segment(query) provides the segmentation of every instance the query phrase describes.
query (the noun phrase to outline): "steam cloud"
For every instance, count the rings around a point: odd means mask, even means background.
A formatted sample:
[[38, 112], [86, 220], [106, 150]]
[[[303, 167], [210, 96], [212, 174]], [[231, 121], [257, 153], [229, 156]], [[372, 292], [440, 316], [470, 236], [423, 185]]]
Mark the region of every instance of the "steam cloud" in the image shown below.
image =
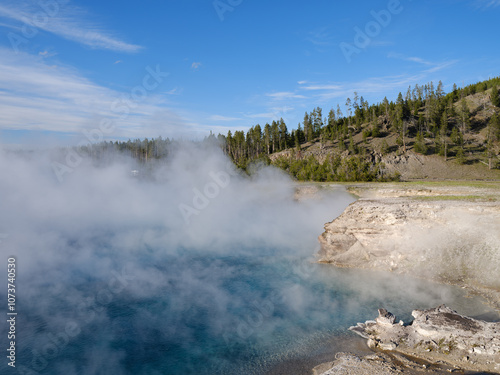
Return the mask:
[[[49, 154], [23, 155], [0, 152], [0, 233], [4, 234], [0, 247], [4, 261], [10, 254], [17, 258], [18, 309], [23, 312], [19, 319], [20, 334], [18, 351], [19, 363], [26, 373], [112, 373], [116, 374], [133, 372], [135, 357], [121, 349], [126, 340], [137, 339], [143, 347], [133, 349], [143, 355], [168, 339], [175, 338], [176, 347], [163, 349], [183, 351], [190, 345], [199, 345], [199, 353], [203, 358], [204, 342], [197, 343], [200, 330], [225, 339], [229, 346], [244, 336], [265, 340], [286, 323], [286, 316], [270, 316], [281, 303], [286, 314], [312, 314], [309, 318], [327, 326], [334, 311], [362, 309], [363, 300], [350, 300], [352, 292], [362, 299], [372, 300], [378, 285], [378, 298], [397, 299], [408, 291], [408, 286], [394, 286], [388, 279], [368, 273], [364, 279], [345, 270], [332, 276], [331, 270], [295, 261], [313, 255], [318, 249], [317, 238], [324, 224], [340, 214], [353, 198], [343, 191], [321, 193], [322, 199], [294, 200], [294, 183], [279, 170], [270, 167], [260, 168], [250, 177], [241, 176], [220, 150], [201, 144], [186, 143], [175, 149], [166, 162], [147, 172], [148, 178], [140, 177], [145, 171], [132, 160], [115, 156], [113, 161], [96, 167], [87, 159], [60, 183], [54, 174]], [[280, 290], [266, 291], [265, 280], [275, 272], [266, 266], [256, 267], [257, 279], [262, 280], [261, 288], [252, 289], [245, 280], [256, 275], [241, 270], [237, 257], [274, 265], [279, 258], [287, 265], [283, 273], [297, 282], [287, 284]], [[321, 278], [346, 290], [344, 306], [318, 284], [318, 293], [325, 293], [322, 300], [314, 299], [303, 285], [306, 280], [316, 284]], [[412, 291], [417, 301], [441, 302], [448, 292], [438, 288], [431, 295], [415, 285]], [[256, 312], [251, 326], [244, 322], [252, 311]], [[186, 322], [205, 322], [200, 326], [186, 326]], [[140, 170], [139, 178], [132, 176], [131, 170]], [[3, 325], [0, 334], [5, 338], [6, 332]], [[5, 269], [1, 271], [2, 280], [6, 279]]]

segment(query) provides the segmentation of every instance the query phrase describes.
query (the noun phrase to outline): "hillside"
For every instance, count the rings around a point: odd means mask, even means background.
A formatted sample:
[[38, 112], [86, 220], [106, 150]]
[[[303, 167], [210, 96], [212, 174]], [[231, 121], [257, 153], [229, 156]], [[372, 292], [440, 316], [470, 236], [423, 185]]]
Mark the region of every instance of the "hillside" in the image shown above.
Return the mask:
[[[371, 152], [368, 158], [372, 160], [372, 164], [383, 163], [383, 173], [387, 176], [399, 175], [402, 181], [426, 179], [431, 180], [500, 180], [500, 169], [489, 169], [481, 154], [475, 153], [466, 156], [468, 160], [462, 164], [458, 163], [455, 156], [450, 157], [446, 160], [440, 155], [425, 155], [415, 152], [413, 146], [409, 146], [406, 153], [402, 154], [397, 151], [396, 136], [393, 134], [381, 139], [369, 139], [367, 145], [373, 150], [378, 150], [383, 139], [396, 150], [383, 155], [376, 151]], [[301, 148], [302, 158], [306, 160], [312, 156], [320, 164], [324, 163], [328, 156], [339, 151], [336, 145], [329, 141], [322, 146], [318, 140], [303, 144]], [[280, 159], [288, 159], [296, 157], [294, 149], [289, 149], [269, 155], [272, 164], [280, 165]], [[344, 157], [349, 157], [349, 152], [344, 152]]]
[[319, 107], [305, 114], [303, 123], [289, 133], [283, 119], [264, 126], [257, 125], [246, 132], [235, 132], [217, 136], [224, 150], [240, 167], [245, 168], [257, 159], [284, 169], [300, 181], [355, 181], [431, 179], [477, 179], [500, 180], [500, 101], [499, 96], [500, 78], [495, 78], [458, 89], [455, 84], [452, 92], [445, 95], [441, 81], [435, 89], [432, 82], [423, 86], [409, 87], [405, 97], [401, 92], [396, 101], [389, 102], [386, 97], [382, 103], [371, 105], [355, 92], [353, 100], [347, 98], [345, 116], [339, 105], [336, 111], [332, 108], [326, 118]]

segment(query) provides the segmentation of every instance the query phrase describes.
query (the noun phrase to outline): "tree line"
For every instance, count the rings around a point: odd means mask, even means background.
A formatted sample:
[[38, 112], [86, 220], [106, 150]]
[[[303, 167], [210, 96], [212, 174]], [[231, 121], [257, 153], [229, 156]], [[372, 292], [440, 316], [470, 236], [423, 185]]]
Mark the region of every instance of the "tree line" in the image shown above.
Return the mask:
[[[361, 147], [352, 140], [354, 136], [361, 133], [365, 142], [369, 137], [376, 138], [396, 134], [399, 152], [403, 153], [407, 152], [410, 137], [414, 151], [424, 154], [438, 154], [447, 159], [452, 149], [459, 163], [463, 163], [468, 150], [470, 133], [487, 127], [487, 136], [485, 150], [491, 165], [500, 137], [498, 110], [500, 103], [499, 95], [500, 77], [459, 88], [454, 84], [451, 92], [445, 93], [442, 82], [410, 86], [404, 94], [400, 92], [395, 101], [389, 101], [386, 96], [381, 103], [370, 104], [355, 91], [352, 98], [347, 98], [343, 109], [340, 105], [329, 111], [327, 116], [323, 117], [323, 110], [319, 107], [305, 113], [303, 121], [290, 132], [283, 119], [266, 124], [263, 128], [258, 124], [250, 128], [246, 133], [242, 131], [228, 132], [227, 136], [221, 135], [217, 137], [226, 153], [242, 168], [254, 159], [295, 147], [295, 157], [300, 159], [302, 146], [306, 143], [315, 141], [320, 143], [320, 147], [327, 141], [333, 142], [340, 152], [349, 151], [350, 154], [359, 154], [365, 151], [377, 151], [383, 154], [389, 151], [389, 147], [383, 145], [379, 150], [367, 150], [367, 146]], [[475, 122], [466, 98], [477, 93], [485, 92], [490, 89], [490, 102], [496, 108], [486, 123]]]
[[[410, 86], [404, 94], [400, 92], [395, 101], [389, 101], [386, 96], [381, 103], [371, 104], [356, 92], [351, 98], [347, 98], [343, 109], [339, 104], [325, 115], [319, 106], [304, 114], [303, 121], [290, 131], [282, 117], [264, 125], [257, 124], [246, 131], [228, 131], [227, 135], [210, 133], [203, 142], [215, 143], [241, 168], [246, 169], [249, 164], [257, 160], [271, 164], [271, 155], [288, 149], [286, 155], [273, 158], [273, 164], [287, 171], [300, 180], [341, 181], [397, 179], [398, 176], [384, 176], [379, 160], [374, 158], [374, 152], [383, 155], [393, 150], [384, 139], [390, 135], [396, 135], [397, 152], [405, 154], [410, 145], [416, 153], [437, 154], [447, 159], [452, 153], [458, 163], [464, 163], [467, 152], [477, 152], [477, 146], [470, 143], [471, 132], [486, 128], [486, 138], [481, 150], [488, 161], [489, 167], [493, 168], [498, 157], [500, 138], [499, 96], [500, 77], [460, 88], [455, 83], [451, 92], [445, 93], [442, 82]], [[152, 139], [105, 142], [81, 147], [80, 151], [96, 159], [103, 159], [116, 151], [130, 156], [143, 163], [166, 158], [176, 141], [160, 137]], [[491, 116], [482, 122], [475, 119], [466, 99], [472, 95], [485, 92], [493, 109]], [[303, 149], [314, 143], [318, 143], [321, 150], [327, 143], [334, 148], [321, 162], [312, 156], [304, 157]], [[383, 138], [379, 148], [375, 150], [366, 140], [370, 139]], [[354, 136], [362, 134], [363, 142], [354, 142]], [[486, 108], [488, 101], [483, 99], [482, 107]]]

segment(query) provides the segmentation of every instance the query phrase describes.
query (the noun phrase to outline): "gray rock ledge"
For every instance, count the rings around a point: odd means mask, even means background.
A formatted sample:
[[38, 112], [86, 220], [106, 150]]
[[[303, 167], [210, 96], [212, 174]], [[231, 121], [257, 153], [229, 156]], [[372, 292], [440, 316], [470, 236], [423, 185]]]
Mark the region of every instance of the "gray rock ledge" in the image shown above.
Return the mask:
[[436, 308], [425, 310], [415, 310], [411, 313], [414, 319], [410, 324], [396, 323], [396, 317], [384, 309], [379, 309], [379, 315], [376, 319], [361, 323], [348, 329], [367, 339], [370, 348], [377, 351], [388, 352], [395, 352], [425, 360], [431, 363], [438, 363], [457, 368], [474, 371], [484, 371], [500, 373], [500, 323], [487, 322], [463, 316], [442, 304]]
[[444, 201], [422, 201], [401, 197], [395, 198], [361, 199], [351, 204], [339, 217], [325, 225], [325, 231], [319, 238], [321, 249], [318, 254], [319, 262], [332, 264], [341, 267], [366, 268], [391, 271], [466, 287], [484, 296], [500, 310], [500, 209], [500, 205], [494, 202]]

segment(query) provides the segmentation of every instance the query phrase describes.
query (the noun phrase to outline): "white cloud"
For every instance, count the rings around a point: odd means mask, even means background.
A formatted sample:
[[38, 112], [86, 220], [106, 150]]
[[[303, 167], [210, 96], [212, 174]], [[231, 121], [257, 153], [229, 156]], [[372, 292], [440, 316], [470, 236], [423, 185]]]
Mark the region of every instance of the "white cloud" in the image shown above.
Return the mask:
[[200, 62], [193, 62], [191, 66], [192, 69], [194, 70], [198, 70], [202, 65], [202, 63]]
[[420, 57], [406, 56], [400, 53], [390, 52], [387, 56], [388, 58], [392, 58], [407, 61], [414, 62], [425, 65], [433, 65], [435, 64]]
[[420, 57], [410, 56], [406, 56], [402, 54], [392, 52], [388, 54], [388, 58], [392, 58], [412, 62], [429, 67], [425, 72], [432, 73], [441, 70], [450, 66], [458, 62], [458, 60], [454, 60], [439, 62], [433, 62]]
[[105, 49], [122, 52], [127, 52], [131, 53], [139, 51], [142, 47], [132, 44], [123, 41], [92, 23], [84, 19], [85, 13], [82, 9], [66, 4], [53, 3], [58, 4], [48, 11], [44, 11], [38, 6], [28, 4], [9, 1], [0, 6], [0, 17], [7, 19], [21, 22], [30, 26], [37, 30], [40, 29], [54, 34], [66, 39], [74, 41], [96, 49]]
[[280, 100], [299, 99], [305, 99], [306, 97], [302, 95], [297, 94], [293, 92], [277, 92], [273, 93], [267, 93], [266, 96], [270, 97], [276, 100]]
[[343, 87], [339, 85], [325, 84], [315, 84], [317, 85], [312, 85], [304, 87], [302, 88], [305, 90], [311, 91], [316, 90], [338, 90], [342, 88]]
[[500, 0], [478, 0], [478, 5], [483, 8], [493, 8], [499, 6], [500, 6]]
[[[167, 127], [170, 121], [178, 129], [190, 122], [168, 109], [166, 98], [153, 91], [146, 91], [146, 98], [133, 100], [131, 89], [121, 92], [101, 86], [89, 80], [76, 70], [70, 67], [59, 65], [48, 65], [44, 59], [24, 53], [15, 53], [9, 49], [0, 47], [0, 107], [0, 130], [37, 130], [66, 133], [79, 132], [84, 127], [96, 127], [103, 118], [116, 119], [117, 128], [110, 137], [139, 137], [145, 135], [150, 127], [155, 137], [161, 134], [157, 130], [162, 122]], [[144, 70], [144, 74], [137, 77], [137, 85], [140, 86], [148, 71]], [[132, 99], [129, 105], [124, 103], [123, 98]], [[154, 117], [159, 113], [163, 114], [161, 120]], [[113, 109], [113, 103], [122, 110]]]
[[47, 58], [52, 57], [57, 55], [57, 53], [55, 52], [53, 52], [45, 50], [40, 52], [39, 51], [38, 55], [44, 58]]
[[179, 95], [181, 90], [180, 90], [176, 87], [166, 92], [165, 93], [165, 94], [170, 95]]
[[241, 120], [240, 118], [223, 116], [221, 115], [213, 115], [209, 117], [209, 120], [213, 121], [226, 122], [237, 121]]
[[265, 113], [261, 113], [249, 114], [245, 115], [246, 117], [254, 119], [262, 118], [263, 119], [268, 119], [272, 118], [275, 114], [272, 112], [263, 112]]
[[321, 27], [323, 28], [318, 28], [312, 31], [310, 31], [305, 39], [307, 41], [318, 47], [319, 46], [330, 46], [333, 44], [333, 40], [334, 38], [332, 34], [328, 29], [327, 27]]
[[285, 105], [285, 106], [281, 107], [277, 107], [269, 108], [269, 112], [255, 113], [246, 114], [245, 117], [252, 119], [264, 119], [264, 120], [269, 122], [274, 120], [276, 121], [282, 118], [286, 121], [286, 117], [287, 113], [289, 113], [295, 109], [293, 107], [289, 107]]
[[453, 60], [451, 61], [447, 61], [437, 64], [431, 68], [426, 70], [425, 72], [429, 73], [433, 73], [444, 69], [457, 63], [459, 61], [457, 60]]
[[387, 95], [391, 90], [400, 89], [419, 82], [425, 78], [425, 72], [413, 75], [405, 75], [378, 77], [374, 77], [355, 82], [345, 82], [334, 85], [324, 84], [311, 84], [311, 87], [322, 91], [315, 97], [322, 102], [327, 102], [333, 99], [341, 99], [342, 102], [348, 97], [352, 96], [354, 91], [357, 91], [360, 95], [377, 94]]

